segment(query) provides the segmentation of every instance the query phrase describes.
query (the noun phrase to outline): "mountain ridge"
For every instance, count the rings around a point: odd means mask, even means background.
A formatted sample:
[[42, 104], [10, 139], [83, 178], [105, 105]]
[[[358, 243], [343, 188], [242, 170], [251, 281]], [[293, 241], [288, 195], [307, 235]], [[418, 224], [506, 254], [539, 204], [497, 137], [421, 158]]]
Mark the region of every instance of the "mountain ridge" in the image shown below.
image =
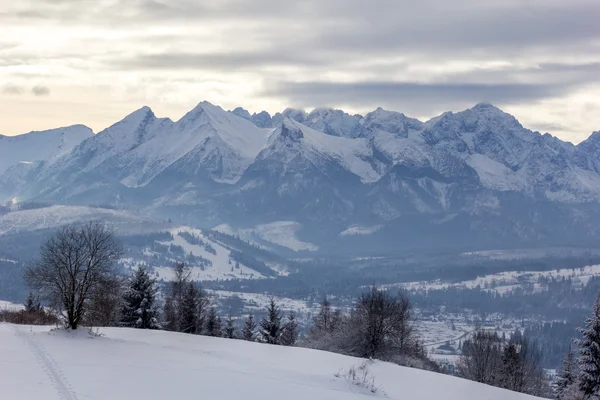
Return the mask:
[[[0, 200], [16, 198], [48, 201], [59, 204], [79, 204], [100, 203], [133, 208], [152, 214], [189, 220], [201, 226], [260, 224], [282, 221], [295, 221], [303, 225], [307, 235], [323, 235], [326, 241], [354, 241], [338, 234], [354, 226], [383, 226], [378, 231], [358, 229], [372, 237], [387, 235], [403, 237], [407, 221], [426, 232], [456, 225], [460, 237], [479, 240], [477, 233], [487, 232], [489, 241], [512, 234], [526, 241], [551, 241], [562, 235], [552, 232], [552, 223], [539, 218], [573, 218], [580, 225], [574, 232], [597, 235], [588, 224], [600, 216], [596, 206], [600, 201], [600, 134], [596, 132], [577, 146], [549, 135], [526, 129], [511, 115], [490, 104], [482, 103], [459, 113], [448, 112], [424, 122], [394, 111], [379, 108], [363, 116], [332, 109], [316, 109], [310, 112], [288, 109], [271, 117], [267, 112], [252, 115], [241, 107], [229, 112], [207, 102], [202, 102], [177, 121], [156, 117], [149, 107], [143, 107], [102, 131], [84, 140], [62, 155], [30, 165], [13, 165], [0, 175]], [[491, 224], [499, 215], [511, 222]]]

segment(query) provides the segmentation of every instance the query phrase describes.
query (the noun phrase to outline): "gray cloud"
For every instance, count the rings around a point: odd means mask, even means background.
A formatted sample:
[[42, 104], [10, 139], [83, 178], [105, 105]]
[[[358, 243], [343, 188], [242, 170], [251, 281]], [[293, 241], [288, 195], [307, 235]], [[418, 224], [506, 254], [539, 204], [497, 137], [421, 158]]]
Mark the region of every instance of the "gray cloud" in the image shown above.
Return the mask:
[[230, 70], [251, 69], [278, 66], [325, 66], [329, 64], [327, 55], [320, 56], [316, 54], [302, 55], [291, 52], [280, 51], [276, 48], [264, 49], [265, 50], [213, 53], [200, 53], [168, 52], [149, 54], [140, 54], [125, 59], [119, 58], [113, 58], [107, 62], [117, 68], [168, 69], [193, 69]]
[[40, 85], [37, 85], [32, 88], [32, 93], [36, 96], [46, 96], [50, 94], [50, 90], [48, 87]]
[[[252, 80], [243, 91], [248, 98], [257, 97], [303, 107], [349, 105], [361, 110], [382, 106], [420, 115], [428, 115], [485, 101], [500, 105], [531, 104], [540, 100], [565, 96], [600, 81], [600, 2], [596, 0], [463, 0], [379, 0], [368, 4], [363, 0], [291, 1], [271, 0], [133, 0], [125, 2], [110, 0], [23, 0], [17, 3], [7, 3], [0, 13], [0, 27], [60, 30], [66, 25], [83, 34], [70, 37], [68, 45], [38, 52], [31, 43], [19, 43], [19, 35], [7, 36], [8, 46], [0, 45], [0, 67], [5, 65], [3, 79], [20, 84], [31, 80], [13, 74], [45, 70], [39, 67], [52, 63], [52, 77], [33, 80], [51, 85], [71, 73], [84, 71], [91, 81], [113, 85], [112, 76], [124, 77], [129, 74], [148, 83], [149, 94], [162, 84], [174, 88], [172, 99], [191, 97], [183, 85], [168, 85], [189, 80], [205, 85], [213, 92], [231, 82], [239, 83], [240, 73]], [[31, 91], [36, 95], [49, 94], [47, 87]], [[260, 94], [253, 91], [262, 84], [265, 89]], [[216, 96], [222, 98], [228, 94], [226, 90]]]
[[5, 84], [2, 89], [2, 93], [10, 95], [19, 95], [23, 93], [24, 89], [20, 86], [12, 84]]
[[543, 133], [550, 132], [563, 131], [567, 131], [570, 129], [569, 128], [561, 124], [551, 123], [535, 122], [529, 124], [529, 128], [539, 131]]
[[429, 113], [433, 110], [439, 112], [452, 108], [470, 106], [479, 102], [488, 102], [499, 105], [504, 105], [532, 101], [565, 94], [569, 88], [561, 85], [545, 84], [518, 84], [514, 83], [498, 84], [458, 83], [423, 83], [401, 82], [370, 82], [348, 83], [314, 82], [281, 82], [271, 84], [261, 96], [282, 98], [292, 104], [303, 107], [346, 105], [356, 107], [367, 107], [374, 108], [378, 106], [400, 110], [413, 114]]
[[429, 51], [472, 53], [474, 51], [489, 54], [500, 50], [516, 54], [524, 48], [565, 45], [590, 46], [600, 37], [600, 28], [597, 19], [600, 14], [600, 2], [593, 0], [558, 1], [552, 0], [531, 2], [491, 0], [484, 2], [473, 0], [454, 0], [451, 5], [437, 0], [380, 0], [372, 6], [366, 7], [364, 0], [341, 0], [289, 2], [274, 0], [216, 0], [212, 2], [187, 0], [142, 0], [119, 3], [103, 1], [76, 1], [24, 0], [26, 7], [4, 17], [19, 20], [35, 20], [103, 25], [110, 27], [127, 25], [132, 26], [166, 23], [170, 21], [227, 24], [235, 28], [251, 25], [254, 32], [266, 32], [271, 39], [280, 43], [304, 42], [299, 51], [314, 49], [327, 50], [336, 54], [350, 51], [365, 54], [379, 54], [392, 51], [406, 51], [425, 54]]

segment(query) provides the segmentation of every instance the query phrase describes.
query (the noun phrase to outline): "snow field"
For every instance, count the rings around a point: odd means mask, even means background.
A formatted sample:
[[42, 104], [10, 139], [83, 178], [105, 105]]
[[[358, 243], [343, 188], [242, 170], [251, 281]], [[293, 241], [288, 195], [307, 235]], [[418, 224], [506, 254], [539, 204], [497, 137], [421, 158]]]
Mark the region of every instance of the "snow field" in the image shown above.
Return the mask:
[[0, 378], [3, 396], [11, 400], [139, 400], [198, 398], [229, 400], [244, 398], [250, 400], [276, 399], [297, 400], [311, 399], [318, 400], [372, 399], [377, 398], [423, 400], [464, 400], [468, 399], [489, 400], [525, 400], [533, 397], [452, 377], [376, 361], [368, 367], [378, 389], [375, 393], [335, 376], [338, 372], [363, 363], [360, 359], [326, 352], [167, 332], [112, 328], [100, 329], [102, 336], [92, 336], [84, 329], [77, 332], [53, 331], [46, 327], [31, 327], [0, 324]]

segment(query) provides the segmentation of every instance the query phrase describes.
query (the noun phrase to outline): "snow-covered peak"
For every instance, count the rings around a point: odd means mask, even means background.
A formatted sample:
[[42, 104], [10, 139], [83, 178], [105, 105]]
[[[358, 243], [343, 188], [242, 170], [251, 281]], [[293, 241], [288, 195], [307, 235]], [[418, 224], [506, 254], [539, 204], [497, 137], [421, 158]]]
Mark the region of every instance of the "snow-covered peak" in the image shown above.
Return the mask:
[[599, 147], [600, 149], [600, 131], [595, 131], [585, 140], [581, 142], [576, 146], [579, 148], [590, 148], [595, 147], [593, 148]]
[[69, 152], [83, 141], [93, 136], [93, 131], [89, 128], [83, 125], [75, 125], [66, 127], [43, 131], [35, 131], [25, 134], [14, 136], [0, 136], [0, 175], [9, 167], [18, 163], [24, 162], [47, 161]]
[[238, 107], [231, 111], [231, 113], [240, 117], [248, 120], [252, 120], [252, 117], [249, 112], [245, 109], [241, 107]]
[[283, 112], [275, 114], [272, 118], [272, 122], [273, 126], [279, 126], [284, 119], [288, 118], [301, 123], [305, 123], [304, 122], [308, 114], [303, 110], [296, 109], [290, 108], [286, 108]]
[[150, 118], [155, 118], [153, 111], [148, 106], [144, 106], [139, 109], [126, 116], [124, 119], [116, 124], [124, 124], [139, 125], [141, 122]]
[[155, 115], [149, 107], [145, 106], [128, 115], [118, 122], [112, 125], [99, 133], [97, 137], [109, 139], [115, 141], [129, 143], [133, 139], [135, 140], [139, 133], [144, 130], [145, 127], [153, 123], [156, 119]]
[[317, 108], [307, 115], [303, 123], [308, 126], [314, 129], [325, 133], [334, 136], [354, 138], [361, 135], [360, 117], [348, 114], [343, 111], [329, 108]]
[[228, 112], [219, 107], [207, 102], [202, 102], [181, 119], [175, 123], [175, 131], [182, 135], [192, 138], [198, 138], [204, 135], [216, 135], [231, 147], [235, 151], [246, 158], [254, 159], [259, 152], [265, 147], [267, 138], [270, 130], [266, 129], [261, 129], [248, 120]]
[[433, 144], [443, 141], [464, 140], [473, 151], [473, 141], [501, 141], [503, 146], [510, 147], [522, 141], [532, 142], [537, 134], [523, 128], [521, 124], [511, 115], [488, 103], [480, 103], [474, 107], [458, 113], [447, 112], [438, 117], [427, 122], [424, 136], [429, 143]]
[[[74, 157], [71, 161], [82, 158], [86, 159], [85, 164], [80, 166], [88, 170], [100, 164], [110, 158], [118, 154], [123, 154], [132, 150], [151, 139], [162, 132], [169, 129], [173, 122], [168, 119], [157, 119], [153, 112], [149, 107], [145, 106], [128, 115], [120, 121], [103, 130], [93, 137], [83, 142], [72, 151]], [[70, 161], [67, 157], [64, 162], [69, 163]]]
[[285, 118], [282, 123], [276, 134], [280, 137], [286, 140], [298, 141], [304, 138], [304, 133], [303, 135], [301, 124], [291, 119]]
[[267, 112], [262, 110], [259, 114], [255, 113], [252, 116], [252, 120], [256, 126], [260, 127], [261, 128], [271, 128], [273, 123], [271, 115]]
[[283, 116], [294, 120], [299, 122], [303, 122], [306, 118], [307, 117], [307, 113], [303, 110], [290, 108], [286, 108], [283, 112], [282, 114]]
[[373, 150], [366, 139], [338, 137], [326, 134], [315, 130], [294, 120], [288, 118], [283, 121], [280, 127], [275, 130], [271, 136], [269, 147], [258, 156], [262, 159], [275, 157], [288, 162], [298, 155], [311, 161], [312, 165], [320, 165], [325, 169], [330, 162], [338, 165], [357, 176], [364, 182], [373, 182], [379, 180], [380, 174], [373, 168]]
[[392, 133], [402, 137], [407, 137], [410, 130], [411, 131], [418, 131], [423, 129], [423, 123], [417, 119], [410, 118], [403, 114], [398, 112], [385, 110], [380, 107], [374, 111], [367, 114], [360, 122], [366, 134], [372, 135], [378, 131], [382, 131]]

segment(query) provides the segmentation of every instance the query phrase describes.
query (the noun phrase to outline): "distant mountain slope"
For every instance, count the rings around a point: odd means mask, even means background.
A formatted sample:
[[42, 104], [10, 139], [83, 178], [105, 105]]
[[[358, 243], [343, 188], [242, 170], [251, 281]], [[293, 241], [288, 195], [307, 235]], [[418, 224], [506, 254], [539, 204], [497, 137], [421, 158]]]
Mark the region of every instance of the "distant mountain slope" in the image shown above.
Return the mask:
[[[147, 214], [208, 227], [226, 224], [238, 229], [250, 229], [284, 220], [303, 228], [296, 231], [298, 241], [310, 243], [321, 250], [367, 248], [401, 249], [450, 247], [477, 248], [561, 243], [576, 238], [591, 242], [600, 239], [600, 135], [596, 133], [577, 146], [523, 127], [514, 117], [489, 104], [479, 104], [460, 113], [445, 113], [424, 123], [381, 107], [363, 116], [348, 114], [340, 110], [318, 109], [309, 113], [289, 108], [271, 117], [267, 112], [251, 115], [241, 107], [229, 112], [204, 101], [178, 121], [157, 117], [146, 106], [56, 158], [29, 164], [16, 164], [0, 176], [0, 201], [19, 198], [80, 205], [107, 204], [137, 209]], [[360, 235], [340, 234], [354, 227], [374, 227], [378, 229], [359, 229]]]
[[[374, 393], [366, 388], [355, 385], [336, 374], [353, 366], [357, 369], [364, 360], [326, 352], [300, 348], [268, 345], [243, 341], [158, 331], [112, 328], [100, 328], [101, 336], [92, 336], [84, 329], [74, 333], [42, 327], [15, 326], [0, 323], [0, 350], [4, 362], [0, 364], [0, 374], [3, 378], [3, 394], [12, 400], [49, 399], [78, 399], [101, 400], [108, 399], [149, 400], [189, 398], [201, 391], [205, 398], [227, 400], [249, 399], [328, 400], [364, 399], [459, 400], [475, 399], [496, 400], [535, 400], [533, 397], [450, 376], [375, 361], [368, 367], [378, 389]], [[80, 358], [85, 354], [85, 362]]]
[[37, 132], [32, 132], [25, 134], [14, 136], [6, 136], [0, 135], [0, 175], [10, 167], [19, 163], [29, 163], [50, 160], [63, 154], [67, 153], [84, 140], [92, 136], [93, 134], [92, 130], [82, 125], [76, 125], [67, 127]]
[[6, 213], [0, 215], [0, 260], [4, 257], [26, 262], [36, 253], [42, 240], [59, 227], [71, 224], [77, 224], [98, 220], [102, 221], [112, 228], [123, 244], [124, 254], [120, 264], [131, 269], [141, 265], [150, 266], [158, 277], [169, 280], [172, 274], [171, 266], [176, 262], [183, 261], [193, 268], [193, 278], [201, 281], [239, 279], [259, 279], [276, 275], [287, 268], [285, 261], [265, 249], [259, 249], [243, 241], [224, 234], [207, 230], [202, 230], [158, 220], [129, 211], [80, 206], [52, 206]]

